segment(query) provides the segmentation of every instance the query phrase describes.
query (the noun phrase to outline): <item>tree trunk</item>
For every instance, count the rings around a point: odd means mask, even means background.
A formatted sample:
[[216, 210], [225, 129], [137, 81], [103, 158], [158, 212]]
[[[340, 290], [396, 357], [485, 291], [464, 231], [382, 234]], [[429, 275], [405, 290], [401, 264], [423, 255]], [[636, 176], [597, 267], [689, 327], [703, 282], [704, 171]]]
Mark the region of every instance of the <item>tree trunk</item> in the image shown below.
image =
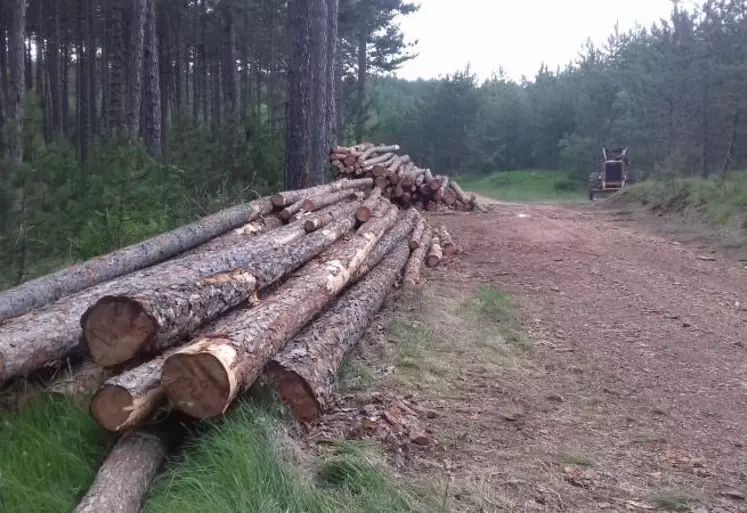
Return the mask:
[[116, 365], [147, 353], [156, 353], [173, 345], [186, 336], [193, 335], [198, 328], [255, 295], [261, 289], [276, 282], [303, 265], [327, 248], [354, 227], [354, 217], [350, 215], [321, 230], [307, 235], [290, 244], [278, 247], [268, 246], [266, 250], [261, 249], [260, 240], [256, 241], [258, 252], [253, 260], [240, 268], [194, 281], [181, 281], [174, 285], [141, 291], [124, 295], [103, 297], [84, 315], [81, 321], [86, 342], [95, 361], [104, 366]]
[[147, 491], [156, 474], [166, 457], [168, 447], [164, 438], [149, 433], [134, 432], [119, 439], [109, 456], [100, 469], [92, 485], [73, 513], [137, 513], [143, 504]]
[[223, 414], [238, 393], [251, 385], [264, 366], [286, 342], [298, 333], [314, 316], [326, 307], [347, 284], [381, 237], [396, 221], [396, 211], [392, 210], [389, 215], [365, 224], [356, 235], [335, 245], [293, 277], [256, 308], [249, 312], [241, 311], [231, 314], [215, 326], [215, 333], [196, 341], [167, 359], [163, 369], [162, 382], [168, 397], [177, 408], [194, 417], [207, 418]]
[[204, 218], [191, 224], [108, 254], [25, 283], [0, 294], [0, 321], [23, 314], [33, 309], [57, 300], [62, 297], [112, 279], [158, 263], [205, 242], [227, 231], [240, 226], [272, 211], [272, 205], [266, 197], [251, 203], [237, 206]]
[[730, 142], [724, 161], [722, 172], [722, 179], [726, 180], [728, 173], [729, 166], [732, 160], [735, 147], [737, 139], [738, 129], [740, 114], [740, 109], [736, 108], [733, 119], [732, 133], [731, 134]]
[[313, 174], [313, 150], [310, 117], [312, 113], [312, 75], [310, 54], [311, 34], [311, 0], [288, 0], [288, 33], [290, 37], [290, 61], [287, 74], [288, 86], [288, 105], [286, 125], [286, 146], [285, 185], [287, 189], [297, 189], [315, 185], [315, 178]]
[[406, 287], [415, 287], [421, 280], [421, 274], [426, 255], [431, 244], [432, 232], [430, 228], [427, 226], [421, 238], [419, 247], [414, 251], [412, 253], [406, 267], [403, 282]]
[[337, 192], [332, 192], [325, 194], [317, 195], [304, 199], [302, 203], [302, 209], [307, 212], [314, 212], [326, 207], [342, 201], [358, 198], [359, 200], [360, 191], [354, 190], [344, 190]]
[[295, 417], [304, 422], [311, 422], [317, 419], [328, 405], [342, 361], [363, 335], [395, 284], [410, 254], [406, 246], [399, 246], [386, 258], [340, 298], [331, 309], [316, 320], [286, 346], [267, 366], [267, 373], [276, 383], [279, 396], [291, 410]]
[[373, 184], [373, 179], [348, 180], [342, 180], [328, 184], [300, 190], [292, 190], [277, 194], [271, 197], [272, 204], [278, 208], [285, 207], [311, 196], [346, 190], [370, 188]]
[[327, 151], [330, 146], [328, 133], [327, 106], [327, 61], [328, 53], [327, 49], [328, 39], [327, 29], [328, 17], [327, 0], [313, 0], [311, 8], [311, 17], [308, 21], [311, 25], [312, 98], [310, 119], [312, 138], [311, 148], [312, 178], [314, 184], [320, 184], [325, 183], [327, 158]]
[[9, 137], [8, 142], [10, 159], [13, 163], [21, 164], [23, 157], [23, 132], [25, 85], [24, 52], [26, 5], [26, 0], [13, 0], [11, 7], [11, 15], [10, 28], [8, 36], [9, 86], [10, 97], [8, 103]]
[[145, 100], [144, 139], [149, 152], [153, 155], [160, 155], [162, 147], [162, 104], [161, 91], [158, 52], [158, 36], [156, 28], [156, 13], [155, 0], [146, 0], [146, 6], [145, 43], [144, 50]]
[[140, 134], [140, 117], [143, 92], [145, 30], [149, 0], [134, 0], [130, 30], [129, 64], [128, 69], [129, 78], [128, 83], [128, 128], [133, 138], [138, 138]]
[[326, 112], [325, 116], [327, 124], [326, 131], [326, 142], [324, 145], [324, 150], [330, 148], [336, 144], [337, 140], [337, 118], [336, 114], [337, 98], [336, 89], [337, 85], [336, 80], [336, 75], [338, 55], [338, 30], [339, 8], [339, 0], [327, 0], [327, 41], [326, 46], [327, 56], [326, 79], [326, 91], [324, 96]]
[[442, 249], [444, 254], [448, 256], [454, 255], [458, 251], [451, 235], [445, 227], [440, 225], [434, 230], [437, 235]]
[[322, 228], [328, 225], [340, 217], [350, 215], [354, 215], [357, 211], [361, 204], [360, 201], [355, 201], [348, 203], [341, 203], [327, 208], [316, 213], [303, 221], [304, 228], [306, 232], [313, 232]]
[[366, 84], [368, 71], [367, 68], [368, 63], [367, 46], [369, 38], [369, 18], [367, 5], [365, 1], [359, 9], [359, 22], [357, 30], [358, 41], [357, 56], [357, 70], [356, 93], [356, 112], [355, 137], [357, 143], [361, 143], [364, 137], [366, 118]]
[[382, 191], [379, 187], [375, 187], [371, 192], [369, 196], [366, 200], [361, 206], [357, 214], [357, 217], [359, 221], [364, 223], [370, 220], [373, 216], [374, 208], [379, 202], [382, 196]]
[[52, 114], [51, 118], [52, 124], [52, 139], [60, 139], [63, 135], [63, 100], [61, 74], [60, 51], [61, 42], [60, 35], [60, 25], [59, 0], [50, 0], [51, 6], [50, 23], [51, 21], [50, 40], [47, 46], [48, 56], [47, 61]]
[[124, 10], [123, 3], [119, 0], [106, 0], [109, 7], [109, 24], [107, 32], [107, 53], [109, 60], [107, 94], [108, 102], [107, 127], [110, 135], [125, 126], [126, 88], [125, 90], [126, 78], [125, 70], [126, 62], [126, 52], [124, 38]]
[[358, 280], [367, 274], [369, 270], [375, 267], [391, 252], [400, 245], [405, 245], [405, 239], [409, 239], [410, 235], [418, 222], [423, 220], [419, 212], [415, 208], [411, 208], [405, 211], [400, 211], [398, 220], [394, 226], [381, 238], [364, 263], [357, 271], [354, 280]]
[[436, 267], [441, 261], [443, 257], [443, 252], [440, 244], [440, 240], [436, 234], [434, 231], [431, 239], [431, 243], [426, 260], [426, 265], [429, 267]]
[[409, 242], [409, 246], [411, 250], [417, 250], [420, 246], [420, 242], [422, 238], [426, 225], [425, 220], [421, 217], [412, 232]]

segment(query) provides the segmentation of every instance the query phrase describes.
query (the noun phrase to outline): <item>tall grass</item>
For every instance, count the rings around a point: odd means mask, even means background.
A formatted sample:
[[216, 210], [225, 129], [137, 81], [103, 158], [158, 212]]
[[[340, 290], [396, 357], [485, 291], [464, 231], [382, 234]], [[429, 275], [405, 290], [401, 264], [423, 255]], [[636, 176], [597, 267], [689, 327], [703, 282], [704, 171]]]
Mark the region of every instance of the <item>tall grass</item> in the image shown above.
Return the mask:
[[97, 427], [82, 406], [69, 399], [58, 397], [39, 397], [19, 411], [4, 415], [0, 424], [0, 513], [60, 513], [72, 511], [80, 497], [87, 489], [94, 477], [99, 465], [106, 455], [111, 442], [110, 437]]
[[560, 171], [544, 170], [518, 170], [514, 171], [499, 172], [483, 177], [459, 177], [459, 183], [466, 190], [479, 193], [498, 200], [523, 202], [564, 201], [583, 200], [585, 192], [584, 185], [574, 180], [566, 173]]

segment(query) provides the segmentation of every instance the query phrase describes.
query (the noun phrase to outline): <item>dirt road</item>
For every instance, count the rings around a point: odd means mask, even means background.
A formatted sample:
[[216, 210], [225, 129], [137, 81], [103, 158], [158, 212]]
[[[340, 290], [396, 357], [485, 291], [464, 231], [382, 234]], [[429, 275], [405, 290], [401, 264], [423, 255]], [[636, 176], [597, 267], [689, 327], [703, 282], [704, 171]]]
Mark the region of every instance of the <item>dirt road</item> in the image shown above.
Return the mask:
[[432, 425], [444, 448], [441, 466], [455, 478], [452, 508], [465, 511], [661, 511], [733, 512], [747, 509], [747, 264], [726, 260], [704, 249], [663, 239], [622, 221], [615, 212], [595, 209], [495, 204], [488, 215], [437, 215], [433, 219], [446, 225], [464, 249], [461, 255], [430, 275], [426, 295], [452, 288], [466, 298], [477, 284], [489, 284], [512, 293], [535, 348], [517, 357], [512, 365], [486, 367], [483, 356], [464, 348], [451, 354], [460, 369], [459, 385], [448, 394], [424, 394], [426, 403], [444, 413]]

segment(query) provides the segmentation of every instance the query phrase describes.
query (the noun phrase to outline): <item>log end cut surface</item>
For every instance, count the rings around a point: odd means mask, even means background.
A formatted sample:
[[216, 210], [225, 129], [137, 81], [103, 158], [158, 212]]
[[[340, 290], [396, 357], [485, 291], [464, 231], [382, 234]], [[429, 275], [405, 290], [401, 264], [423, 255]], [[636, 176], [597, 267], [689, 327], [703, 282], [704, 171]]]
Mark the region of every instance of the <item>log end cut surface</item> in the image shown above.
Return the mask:
[[267, 373], [275, 383], [277, 392], [284, 404], [288, 406], [290, 410], [299, 421], [309, 423], [315, 421], [322, 414], [322, 407], [317, 400], [313, 390], [309, 386], [307, 382], [300, 375], [293, 371], [287, 369], [272, 361], [267, 368]]
[[125, 388], [115, 385], [104, 385], [97, 392], [92, 399], [90, 405], [90, 412], [95, 421], [103, 428], [110, 431], [115, 432], [119, 431], [124, 424], [129, 420], [131, 414], [135, 407], [132, 395]]
[[164, 388], [169, 399], [177, 408], [190, 416], [203, 419], [219, 416], [224, 412], [224, 405], [228, 403], [235, 384], [231, 383], [233, 375], [228, 373], [220, 358], [209, 353], [185, 354], [180, 353], [169, 357], [164, 365], [161, 379], [161, 383]]
[[135, 357], [138, 353], [156, 334], [158, 327], [156, 321], [144, 311], [138, 303], [126, 297], [107, 297], [102, 299], [91, 308], [84, 316], [82, 321], [83, 334], [93, 360], [100, 365], [107, 367], [117, 365]]

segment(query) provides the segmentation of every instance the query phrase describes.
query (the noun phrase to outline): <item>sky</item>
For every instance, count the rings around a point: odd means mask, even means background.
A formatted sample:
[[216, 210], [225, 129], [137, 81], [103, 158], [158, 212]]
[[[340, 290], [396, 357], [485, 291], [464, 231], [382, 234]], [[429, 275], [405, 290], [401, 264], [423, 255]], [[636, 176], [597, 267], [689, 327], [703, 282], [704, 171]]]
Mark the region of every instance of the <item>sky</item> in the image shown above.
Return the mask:
[[[419, 40], [415, 51], [420, 54], [416, 59], [405, 64], [396, 74], [405, 79], [433, 78], [462, 69], [469, 63], [473, 71], [482, 79], [487, 78], [502, 65], [509, 77], [518, 80], [524, 75], [532, 79], [544, 61], [552, 70], [573, 60], [588, 37], [596, 43], [604, 43], [617, 22], [623, 32], [637, 25], [649, 26], [655, 21], [670, 16], [672, 2], [668, 0], [420, 0], [421, 7], [419, 11], [399, 20], [408, 41]], [[686, 0], [685, 5], [693, 4]]]

